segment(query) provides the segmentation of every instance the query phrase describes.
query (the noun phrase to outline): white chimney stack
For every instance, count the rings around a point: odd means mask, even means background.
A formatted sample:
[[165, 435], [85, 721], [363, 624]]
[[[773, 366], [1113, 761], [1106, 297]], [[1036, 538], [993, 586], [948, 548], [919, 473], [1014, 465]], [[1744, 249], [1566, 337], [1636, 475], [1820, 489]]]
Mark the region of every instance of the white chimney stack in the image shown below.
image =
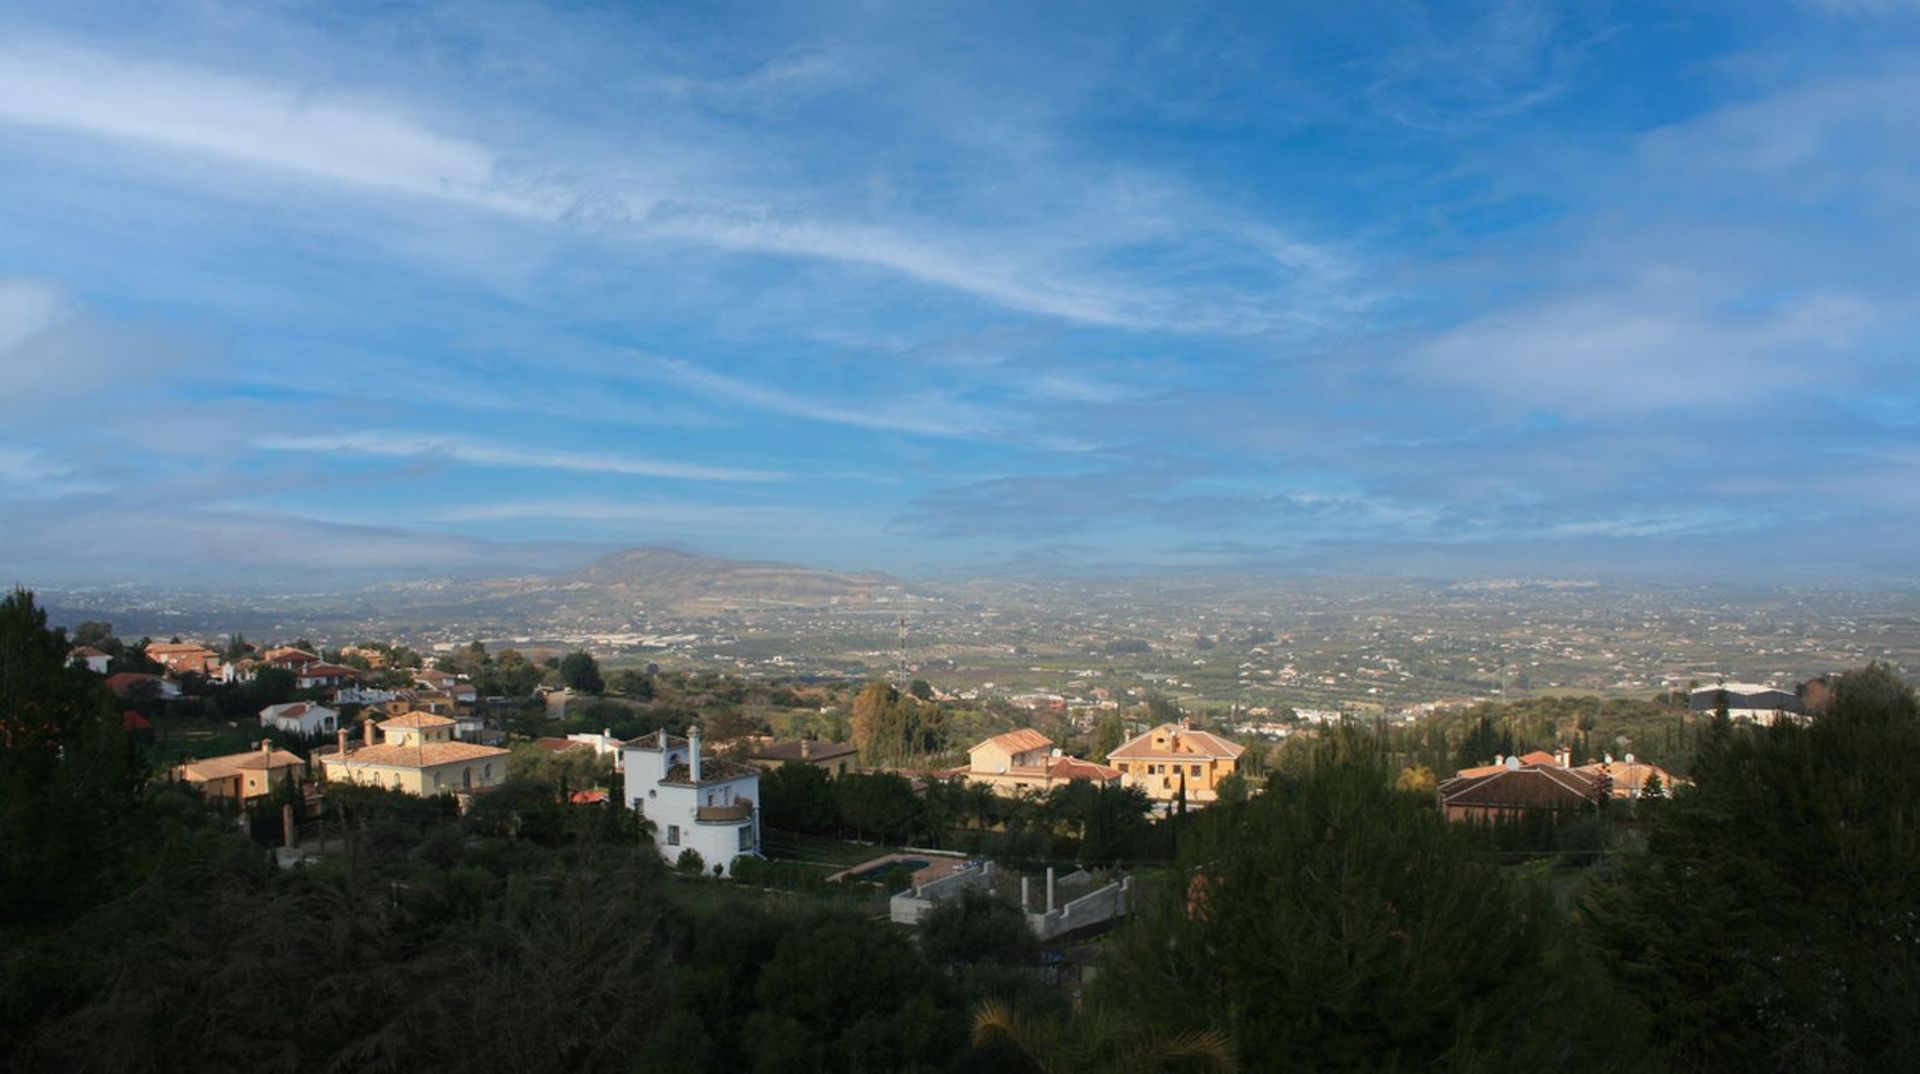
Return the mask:
[[699, 724], [696, 722], [690, 725], [688, 739], [688, 762], [691, 781], [697, 784], [701, 778], [701, 745]]

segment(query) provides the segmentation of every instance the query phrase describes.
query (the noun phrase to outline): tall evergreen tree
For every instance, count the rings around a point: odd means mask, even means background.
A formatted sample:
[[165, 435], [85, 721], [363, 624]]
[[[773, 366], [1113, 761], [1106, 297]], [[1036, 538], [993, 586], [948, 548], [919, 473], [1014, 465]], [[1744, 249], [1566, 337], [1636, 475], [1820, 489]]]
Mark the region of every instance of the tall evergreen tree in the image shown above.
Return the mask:
[[1121, 937], [1092, 987], [1092, 1016], [1154, 1025], [1170, 1031], [1218, 1031], [1266, 1070], [1509, 1069], [1616, 1070], [1638, 1058], [1634, 1007], [1587, 967], [1543, 895], [1515, 884], [1424, 802], [1397, 795], [1377, 744], [1350, 728], [1319, 749], [1313, 769], [1302, 779], [1276, 778], [1267, 793], [1234, 810], [1209, 810], [1197, 817], [1181, 847], [1177, 879]]
[[1920, 1044], [1910, 1031], [1920, 1016], [1920, 714], [1912, 690], [1882, 665], [1840, 677], [1830, 713], [1805, 725], [1785, 720], [1769, 728], [1733, 728], [1716, 716], [1701, 741], [1692, 788], [1680, 787], [1671, 799], [1649, 802], [1652, 826], [1644, 854], [1628, 862], [1617, 883], [1598, 892], [1587, 911], [1615, 972], [1657, 1012], [1656, 1035], [1682, 1069], [1920, 1070]]
[[116, 855], [109, 849], [141, 782], [143, 769], [99, 678], [67, 663], [68, 642], [62, 630], [48, 628], [46, 615], [28, 591], [17, 589], [0, 602], [0, 920], [31, 921], [67, 914], [96, 901]]

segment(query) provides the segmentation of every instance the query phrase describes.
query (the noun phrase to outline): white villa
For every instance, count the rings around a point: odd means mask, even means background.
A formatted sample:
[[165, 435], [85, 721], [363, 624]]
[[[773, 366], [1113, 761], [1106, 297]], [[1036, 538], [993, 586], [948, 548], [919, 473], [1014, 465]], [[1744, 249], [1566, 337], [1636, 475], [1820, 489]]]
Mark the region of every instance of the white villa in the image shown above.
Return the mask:
[[259, 712], [260, 726], [277, 729], [287, 733], [308, 736], [334, 733], [337, 729], [338, 713], [334, 710], [311, 702], [295, 702], [268, 706]]
[[624, 743], [622, 750], [626, 804], [654, 824], [653, 839], [662, 856], [672, 865], [687, 848], [698, 852], [708, 873], [719, 867], [720, 875], [730, 875], [733, 860], [740, 855], [760, 856], [761, 819], [758, 807], [760, 770], [718, 758], [700, 759], [700, 734], [696, 727], [687, 740], [666, 734], [665, 730]]

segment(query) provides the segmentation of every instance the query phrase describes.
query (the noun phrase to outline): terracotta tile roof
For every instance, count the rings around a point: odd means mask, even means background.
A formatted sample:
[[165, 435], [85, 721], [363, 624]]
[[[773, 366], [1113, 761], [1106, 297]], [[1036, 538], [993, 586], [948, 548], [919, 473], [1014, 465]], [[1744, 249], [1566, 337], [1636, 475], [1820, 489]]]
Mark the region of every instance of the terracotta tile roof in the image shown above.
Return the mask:
[[299, 718], [316, 711], [337, 714], [331, 709], [309, 702], [294, 702], [268, 706], [259, 714], [269, 718]]
[[261, 659], [269, 663], [279, 664], [294, 663], [316, 663], [320, 661], [320, 657], [312, 653], [292, 647], [283, 647], [272, 648], [261, 655]]
[[542, 737], [535, 740], [533, 744], [542, 749], [555, 753], [561, 753], [576, 750], [591, 750], [592, 746], [588, 743], [574, 741], [566, 738]]
[[[762, 774], [759, 769], [718, 758], [705, 758], [702, 762], [702, 778], [697, 782], [704, 783], [720, 782], [746, 777], [757, 777]], [[689, 767], [685, 764], [678, 764], [670, 767], [660, 783], [667, 784], [694, 785], [695, 781], [690, 778]]]
[[132, 710], [128, 710], [122, 713], [123, 728], [130, 731], [152, 730], [152, 723], [138, 712]]
[[1056, 760], [1046, 771], [1048, 778], [1056, 780], [1074, 780], [1085, 779], [1103, 783], [1120, 780], [1122, 774], [1118, 769], [1077, 758], [1064, 757]]
[[299, 766], [304, 767], [305, 763], [299, 756], [277, 748], [269, 755], [255, 748], [246, 752], [201, 759], [183, 764], [176, 769], [181, 779], [190, 782], [204, 782], [233, 777], [246, 770], [274, 769]]
[[1036, 730], [1029, 728], [1023, 728], [995, 736], [972, 748], [976, 750], [987, 745], [996, 745], [1010, 754], [1017, 754], [1052, 747], [1052, 742], [1047, 736]]
[[807, 755], [802, 755], [802, 744], [800, 740], [772, 743], [750, 754], [754, 760], [782, 761], [800, 761], [817, 762], [855, 754], [858, 750], [850, 744], [830, 742], [814, 741], [809, 744]]
[[390, 728], [401, 729], [415, 729], [435, 727], [452, 726], [457, 722], [450, 718], [426, 712], [412, 711], [381, 722], [377, 725], [383, 731]]
[[198, 643], [155, 643], [148, 644], [145, 651], [149, 656], [157, 659], [162, 655], [197, 654], [216, 655], [212, 650]]
[[1544, 808], [1597, 802], [1609, 796], [1610, 784], [1606, 779], [1552, 765], [1528, 765], [1517, 769], [1502, 768], [1491, 774], [1469, 777], [1456, 777], [1442, 782], [1436, 790], [1443, 805], [1495, 808]]
[[144, 682], [162, 682], [162, 676], [156, 674], [137, 672], [120, 672], [107, 677], [105, 684], [110, 691], [117, 693], [123, 693], [137, 683]]
[[421, 769], [443, 765], [507, 757], [509, 750], [461, 742], [432, 742], [417, 744], [386, 744], [349, 749], [343, 757], [336, 752], [328, 758], [332, 763], [339, 764]]
[[688, 744], [686, 738], [666, 734], [664, 730], [651, 734], [643, 735], [625, 742], [622, 748], [627, 750], [640, 749], [657, 752], [662, 748], [660, 742], [663, 737], [669, 749], [683, 747]]
[[1553, 765], [1558, 764], [1558, 758], [1551, 754], [1544, 751], [1536, 750], [1520, 755], [1520, 762], [1524, 765]]
[[[1235, 759], [1245, 752], [1245, 747], [1216, 735], [1167, 722], [1130, 740], [1110, 753], [1108, 759], [1150, 759], [1200, 757]], [[1169, 746], [1163, 749], [1152, 747], [1154, 737], [1167, 737], [1170, 741]]]
[[1678, 783], [1684, 783], [1659, 766], [1643, 761], [1615, 761], [1610, 763], [1600, 762], [1578, 767], [1572, 771], [1597, 778], [1604, 777], [1611, 780], [1617, 794], [1622, 794], [1643, 790], [1650, 777], [1657, 775], [1663, 787], [1670, 789]]

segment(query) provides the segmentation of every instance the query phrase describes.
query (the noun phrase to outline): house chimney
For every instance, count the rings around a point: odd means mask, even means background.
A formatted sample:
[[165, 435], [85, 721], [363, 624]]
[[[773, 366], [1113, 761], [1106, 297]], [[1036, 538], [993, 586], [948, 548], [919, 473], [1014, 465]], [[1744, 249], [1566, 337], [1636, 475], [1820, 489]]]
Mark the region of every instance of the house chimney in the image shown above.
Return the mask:
[[270, 740], [263, 738], [259, 744], [263, 757], [270, 759], [272, 753]]
[[799, 752], [802, 759], [810, 758], [812, 754], [812, 740], [802, 738], [799, 744]]
[[376, 744], [375, 733], [375, 721], [370, 718], [363, 723], [365, 745], [370, 747]]
[[697, 784], [701, 778], [701, 745], [699, 724], [696, 722], [690, 725], [688, 739], [689, 744], [688, 748], [689, 754], [688, 764], [691, 781]]

